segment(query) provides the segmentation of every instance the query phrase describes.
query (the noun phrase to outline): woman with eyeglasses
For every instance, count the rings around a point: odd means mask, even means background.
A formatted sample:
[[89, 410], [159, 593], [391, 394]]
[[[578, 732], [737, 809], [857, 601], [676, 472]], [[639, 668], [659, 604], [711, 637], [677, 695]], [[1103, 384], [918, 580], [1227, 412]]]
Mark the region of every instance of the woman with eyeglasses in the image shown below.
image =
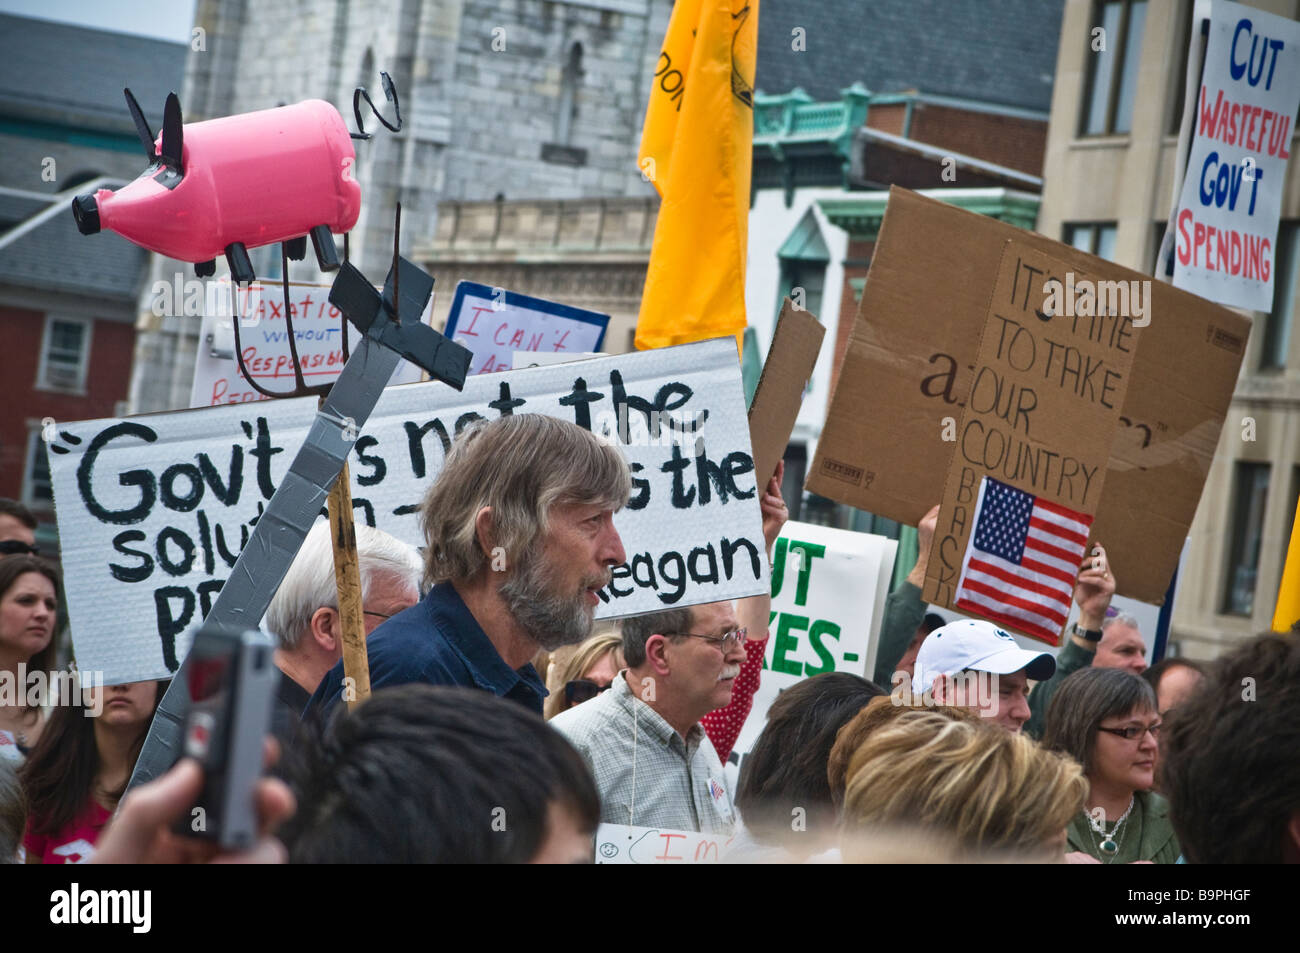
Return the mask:
[[[620, 670], [624, 667], [621, 651], [622, 639], [616, 630], [596, 634], [579, 644], [566, 659], [559, 664], [558, 675], [553, 679], [548, 675], [549, 696], [546, 701], [545, 716], [547, 720], [576, 705], [587, 701], [608, 689]], [[553, 654], [552, 665], [556, 664]]]
[[13, 555], [0, 558], [0, 678], [7, 682], [4, 701], [0, 706], [0, 759], [21, 763], [40, 735], [44, 723], [41, 705], [28, 703], [27, 672], [49, 672], [54, 666], [55, 649], [53, 636], [56, 623], [58, 574], [49, 563], [30, 555]]
[[1049, 705], [1043, 747], [1068, 754], [1081, 764], [1091, 787], [1083, 810], [1068, 826], [1067, 858], [1081, 862], [1122, 863], [1175, 863], [1181, 854], [1165, 799], [1151, 791], [1158, 748], [1160, 718], [1154, 693], [1147, 681], [1123, 669], [1086, 668], [1071, 675], [1060, 684]]

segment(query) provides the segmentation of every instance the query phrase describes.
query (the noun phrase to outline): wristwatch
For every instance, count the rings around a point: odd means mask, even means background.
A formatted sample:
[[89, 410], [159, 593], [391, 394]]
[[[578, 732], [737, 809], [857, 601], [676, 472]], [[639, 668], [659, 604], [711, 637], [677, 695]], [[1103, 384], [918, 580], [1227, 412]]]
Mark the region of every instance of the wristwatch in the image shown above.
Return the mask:
[[1090, 642], [1096, 643], [1100, 641], [1103, 634], [1101, 630], [1093, 630], [1081, 628], [1076, 621], [1072, 626], [1072, 633]]

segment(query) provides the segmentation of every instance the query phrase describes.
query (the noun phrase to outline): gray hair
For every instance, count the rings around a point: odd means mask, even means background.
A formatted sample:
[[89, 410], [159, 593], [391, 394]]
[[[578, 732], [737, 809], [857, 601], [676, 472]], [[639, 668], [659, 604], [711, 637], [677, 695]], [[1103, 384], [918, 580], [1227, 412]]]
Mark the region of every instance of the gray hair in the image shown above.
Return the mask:
[[1147, 681], [1122, 669], [1089, 667], [1078, 671], [1063, 680], [1051, 698], [1046, 715], [1046, 728], [1042, 741], [1043, 747], [1068, 754], [1081, 764], [1086, 774], [1091, 772], [1098, 728], [1104, 719], [1128, 715], [1135, 710], [1157, 712], [1155, 692]]
[[693, 622], [691, 607], [679, 607], [626, 618], [620, 624], [625, 662], [628, 668], [638, 668], [646, 662], [646, 644], [651, 635], [676, 635], [688, 632]]
[[549, 512], [554, 505], [576, 503], [622, 509], [631, 495], [630, 468], [618, 449], [575, 424], [542, 413], [522, 413], [470, 425], [458, 437], [421, 506], [421, 522], [427, 543], [424, 581], [431, 586], [447, 580], [457, 582], [472, 579], [487, 567], [494, 554], [485, 553], [478, 542], [476, 520], [482, 508], [491, 507], [493, 538], [511, 566], [522, 558], [547, 531]]
[[1135, 617], [1126, 613], [1120, 612], [1104, 619], [1101, 625], [1102, 631], [1105, 632], [1110, 626], [1118, 624], [1130, 627], [1140, 632], [1140, 623]]
[[[297, 648], [304, 633], [309, 630], [312, 616], [320, 607], [338, 609], [330, 526], [327, 520], [321, 519], [310, 530], [267, 610], [265, 621], [266, 627], [274, 636], [280, 649], [290, 652]], [[417, 590], [422, 564], [418, 551], [413, 547], [380, 530], [358, 524], [355, 528], [363, 602], [378, 576], [393, 578]]]

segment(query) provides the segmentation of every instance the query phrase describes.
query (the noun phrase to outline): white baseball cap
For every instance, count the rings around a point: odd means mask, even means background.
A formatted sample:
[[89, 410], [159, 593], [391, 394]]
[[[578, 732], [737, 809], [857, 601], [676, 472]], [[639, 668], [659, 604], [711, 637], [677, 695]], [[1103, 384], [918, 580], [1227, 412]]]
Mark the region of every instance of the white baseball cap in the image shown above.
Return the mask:
[[1054, 674], [1056, 665], [1054, 657], [1048, 653], [1038, 653], [1020, 648], [1009, 633], [988, 621], [966, 619], [950, 623], [931, 632], [922, 643], [915, 662], [912, 692], [919, 694], [931, 688], [935, 679], [941, 675], [953, 675], [963, 670], [970, 669], [1002, 675], [1025, 670], [1027, 677], [1036, 681], [1046, 680]]

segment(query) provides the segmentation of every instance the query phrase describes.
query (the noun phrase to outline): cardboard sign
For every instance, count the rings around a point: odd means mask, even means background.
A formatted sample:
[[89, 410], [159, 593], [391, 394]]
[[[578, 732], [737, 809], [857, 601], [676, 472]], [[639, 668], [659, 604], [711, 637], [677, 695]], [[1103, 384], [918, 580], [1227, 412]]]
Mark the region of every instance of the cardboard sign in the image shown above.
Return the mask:
[[[1006, 242], [973, 370], [971, 387], [954, 432], [957, 448], [951, 462], [927, 570], [924, 599], [958, 609], [958, 578], [970, 554], [982, 476], [986, 476], [1068, 510], [1091, 518], [1101, 498], [1109, 454], [1140, 333], [1130, 316], [1112, 313], [1098, 299], [1096, 279], [1020, 241]], [[1068, 615], [1072, 582], [1047, 582], [1065, 589], [1059, 620], [1040, 621], [1051, 597], [1025, 592], [1024, 599], [1048, 601], [1003, 612], [982, 600], [961, 603], [964, 612], [982, 611], [995, 621], [1056, 644]], [[1008, 587], [1017, 576], [993, 568]], [[1023, 611], [1033, 616], [1028, 628], [1016, 613]], [[992, 522], [995, 510], [989, 504], [983, 513]], [[1061, 566], [1073, 578], [1077, 567]]]
[[[355, 517], [421, 547], [417, 510], [455, 435], [472, 422], [511, 413], [541, 412], [567, 419], [617, 444], [632, 466], [633, 493], [629, 504], [614, 518], [629, 558], [601, 594], [598, 617], [614, 617], [765, 592], [767, 564], [734, 341], [727, 339], [469, 379], [460, 395], [435, 382], [386, 389], [355, 445], [350, 464]], [[183, 633], [203, 618], [315, 416], [314, 397], [61, 425], [51, 448], [52, 475], [61, 538], [77, 542], [64, 548], [64, 567], [74, 643], [81, 668], [105, 671], [105, 684], [166, 677], [188, 648]]]
[[[956, 418], [971, 391], [973, 371], [1005, 242], [1012, 239], [1059, 260], [1076, 273], [1115, 283], [1107, 293], [1137, 283], [1146, 325], [1132, 363], [1093, 528], [1093, 539], [1105, 545], [1123, 594], [1158, 605], [1164, 595], [1203, 488], [1244, 353], [1250, 320], [1194, 295], [1038, 235], [894, 187], [875, 249], [861, 304], [807, 482], [808, 490], [913, 526], [941, 499], [957, 441], [944, 439], [945, 418]], [[1041, 424], [1067, 436], [1075, 426], [1069, 417]]]
[[687, 864], [718, 863], [722, 858], [735, 836], [603, 823], [597, 828], [595, 860], [596, 864]]
[[751, 710], [725, 767], [732, 791], [737, 787], [740, 761], [750, 751], [766, 723], [768, 709], [781, 692], [808, 677], [836, 670], [870, 678], [898, 542], [885, 537], [790, 521], [783, 528], [773, 551], [771, 616], [764, 668]]
[[[190, 402], [192, 408], [270, 399], [257, 392], [240, 374], [235, 356], [234, 318], [232, 308], [219, 305], [232, 302], [228, 277], [208, 283], [212, 300], [205, 301]], [[239, 333], [245, 364], [255, 381], [275, 394], [293, 390], [294, 378], [281, 284], [257, 282], [239, 292]], [[345, 363], [340, 339], [343, 333], [340, 312], [328, 300], [330, 284], [290, 282], [289, 312], [292, 318], [296, 346], [305, 381], [310, 385], [333, 383]], [[389, 384], [417, 383], [423, 377], [420, 367], [402, 360]], [[355, 347], [360, 333], [347, 323], [350, 349]], [[432, 301], [420, 319], [429, 324]]]
[[805, 388], [814, 368], [825, 332], [824, 326], [809, 311], [794, 307], [788, 296], [784, 301], [749, 413], [751, 436], [758, 482], [765, 486], [783, 457], [797, 418]]
[[595, 352], [600, 350], [609, 319], [607, 315], [468, 281], [461, 281], [457, 285], [444, 334], [474, 352], [470, 373], [481, 374], [511, 369], [514, 362], [513, 353], [519, 351], [550, 352]]
[[[1185, 177], [1173, 224], [1175, 236], [1174, 284], [1216, 302], [1266, 312], [1273, 310], [1277, 234], [1294, 118], [1300, 105], [1300, 22], [1225, 0], [1214, 0], [1211, 6], [1209, 35], [1196, 107], [1190, 117], [1194, 125]], [[1193, 31], [1192, 43], [1200, 43], [1199, 31]]]

